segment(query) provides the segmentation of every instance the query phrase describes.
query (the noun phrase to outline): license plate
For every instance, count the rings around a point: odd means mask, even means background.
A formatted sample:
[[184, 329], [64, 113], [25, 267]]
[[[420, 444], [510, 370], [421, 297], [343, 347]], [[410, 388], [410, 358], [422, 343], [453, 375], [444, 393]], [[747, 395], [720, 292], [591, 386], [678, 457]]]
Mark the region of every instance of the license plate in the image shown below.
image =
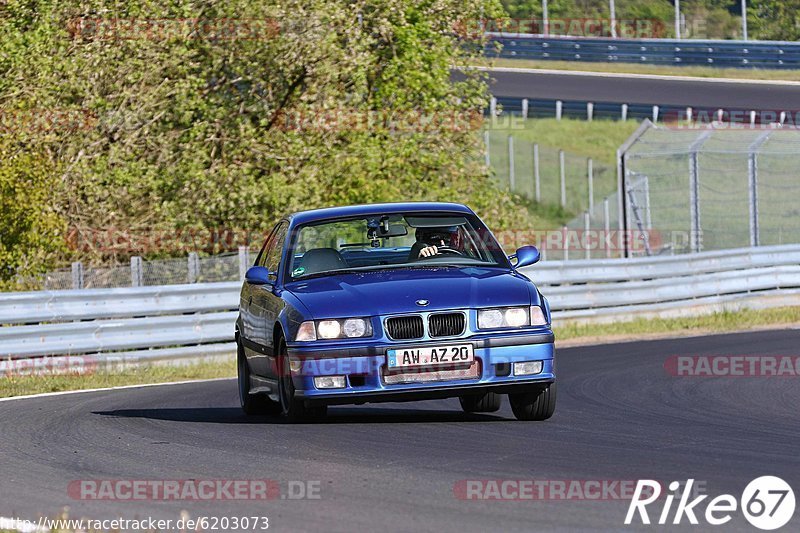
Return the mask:
[[457, 345], [393, 349], [387, 350], [387, 365], [389, 369], [394, 369], [414, 367], [438, 365], [469, 364], [474, 361], [474, 353], [472, 344]]

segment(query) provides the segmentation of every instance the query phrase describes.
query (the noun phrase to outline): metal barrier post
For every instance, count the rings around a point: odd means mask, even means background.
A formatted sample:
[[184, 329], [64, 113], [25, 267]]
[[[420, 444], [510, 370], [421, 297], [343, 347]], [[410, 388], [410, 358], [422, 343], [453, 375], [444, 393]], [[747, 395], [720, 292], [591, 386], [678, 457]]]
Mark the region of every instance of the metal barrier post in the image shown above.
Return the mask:
[[199, 276], [199, 258], [197, 252], [190, 252], [188, 256], [188, 283], [197, 283]]
[[533, 144], [533, 160], [534, 176], [535, 196], [536, 202], [541, 202], [540, 179], [540, 171], [539, 152], [539, 148], [538, 144]]
[[583, 243], [585, 250], [585, 259], [591, 259], [591, 249], [590, 249], [588, 237], [591, 230], [591, 223], [589, 210], [584, 213], [584, 228]]
[[244, 280], [249, 266], [249, 251], [248, 247], [244, 246], [239, 246], [238, 248], [239, 268], [240, 280]]
[[84, 270], [82, 262], [74, 262], [71, 264], [72, 280], [72, 289], [84, 289]]
[[487, 168], [491, 168], [490, 147], [490, 135], [488, 130], [484, 132], [485, 156], [485, 164]]
[[559, 150], [559, 157], [560, 177], [561, 199], [561, 206], [564, 207], [566, 206], [566, 192], [565, 169], [565, 155], [563, 150]]
[[588, 189], [589, 211], [590, 213], [594, 210], [593, 192], [593, 162], [592, 158], [588, 158], [587, 163], [587, 171]]
[[749, 146], [748, 161], [748, 176], [750, 227], [750, 242], [751, 246], [760, 246], [759, 214], [758, 209], [758, 151], [761, 145], [769, 138], [771, 131], [765, 131]]
[[143, 269], [142, 258], [138, 256], [134, 256], [130, 258], [131, 278], [131, 287], [139, 287], [143, 286]]
[[560, 121], [562, 117], [563, 103], [561, 100], [557, 100], [556, 103], [556, 120]]
[[515, 188], [515, 172], [514, 149], [514, 141], [513, 136], [509, 135], [508, 138], [508, 147], [509, 169], [509, 189], [512, 193]]
[[609, 200], [607, 196], [603, 201], [604, 233], [604, 237], [603, 241], [607, 259], [611, 257], [611, 252], [610, 248], [607, 243], [609, 242], [610, 227], [609, 204]]
[[522, 117], [525, 119], [529, 118], [528, 117], [528, 112], [529, 102], [527, 98], [522, 99]]

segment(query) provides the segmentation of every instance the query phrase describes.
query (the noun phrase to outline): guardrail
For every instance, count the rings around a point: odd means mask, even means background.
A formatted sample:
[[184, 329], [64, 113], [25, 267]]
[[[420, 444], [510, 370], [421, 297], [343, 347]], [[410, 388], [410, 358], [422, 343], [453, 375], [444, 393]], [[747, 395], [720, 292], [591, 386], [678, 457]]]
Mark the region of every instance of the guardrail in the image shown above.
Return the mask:
[[[177, 361], [212, 356], [227, 356], [235, 352], [233, 337], [240, 284], [236, 282], [133, 288], [49, 291], [5, 294], [0, 304], [0, 364], [0, 374], [18, 370], [22, 361], [28, 369], [44, 368], [49, 357], [69, 365], [70, 357], [86, 355], [96, 364], [137, 363], [147, 361]], [[636, 316], [697, 312], [732, 305], [752, 305], [761, 306], [797, 304], [800, 300], [800, 244], [699, 253], [688, 255], [619, 259], [552, 261], [524, 268], [523, 272], [536, 282], [550, 302], [554, 320], [595, 318], [617, 320], [623, 315]]]
[[[792, 69], [800, 68], [800, 43], [780, 41], [736, 41], [672, 39], [628, 39], [565, 37], [547, 37], [539, 35], [498, 33], [488, 33], [489, 39], [485, 49], [486, 56], [518, 59], [551, 60], [672, 65], [685, 65], [745, 68]], [[502, 45], [501, 52], [496, 52], [495, 43]]]

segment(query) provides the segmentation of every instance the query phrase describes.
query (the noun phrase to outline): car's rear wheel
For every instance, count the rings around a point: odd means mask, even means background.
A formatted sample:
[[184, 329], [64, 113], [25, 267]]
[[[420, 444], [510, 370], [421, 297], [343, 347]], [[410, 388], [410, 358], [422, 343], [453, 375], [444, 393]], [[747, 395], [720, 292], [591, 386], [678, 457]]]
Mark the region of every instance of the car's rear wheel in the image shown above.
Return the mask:
[[278, 357], [279, 391], [281, 411], [286, 418], [291, 421], [301, 421], [324, 417], [327, 413], [327, 406], [324, 405], [311, 407], [306, 405], [304, 401], [296, 397], [294, 384], [291, 375], [285, 341], [281, 338], [278, 343]]
[[509, 394], [509, 398], [512, 410], [517, 420], [536, 421], [546, 420], [553, 415], [556, 404], [556, 383], [554, 382], [546, 387], [533, 390], [523, 393], [513, 394]]
[[488, 392], [478, 395], [467, 395], [459, 397], [459, 399], [462, 409], [466, 412], [471, 413], [494, 412], [498, 411], [501, 407], [502, 397], [501, 395], [493, 392]]
[[237, 355], [238, 385], [240, 405], [245, 414], [249, 416], [263, 415], [268, 414], [272, 415], [280, 413], [280, 407], [279, 403], [273, 401], [265, 394], [251, 394], [250, 389], [250, 370], [245, 357], [244, 350], [238, 337], [237, 338]]

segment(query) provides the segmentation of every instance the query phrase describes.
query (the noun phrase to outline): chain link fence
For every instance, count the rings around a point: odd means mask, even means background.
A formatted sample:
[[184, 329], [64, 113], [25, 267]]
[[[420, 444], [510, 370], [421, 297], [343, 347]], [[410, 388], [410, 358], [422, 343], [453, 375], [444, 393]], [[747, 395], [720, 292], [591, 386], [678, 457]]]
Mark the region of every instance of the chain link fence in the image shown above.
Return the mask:
[[796, 165], [797, 155], [800, 151], [800, 130], [775, 127], [733, 127], [726, 129], [702, 128], [668, 128], [649, 125], [621, 156], [627, 193], [626, 200], [627, 227], [632, 228], [641, 221], [660, 238], [652, 252], [689, 253], [752, 246], [800, 243], [800, 181], [797, 176]]
[[78, 262], [72, 264], [71, 268], [60, 269], [46, 273], [41, 278], [30, 280], [27, 284], [46, 290], [57, 290], [91, 288], [108, 288], [218, 282], [241, 280], [258, 250], [242, 247], [236, 252], [201, 258], [195, 253], [191, 253], [185, 258], [145, 261], [140, 257], [132, 257], [129, 265], [102, 267], [87, 267]]

